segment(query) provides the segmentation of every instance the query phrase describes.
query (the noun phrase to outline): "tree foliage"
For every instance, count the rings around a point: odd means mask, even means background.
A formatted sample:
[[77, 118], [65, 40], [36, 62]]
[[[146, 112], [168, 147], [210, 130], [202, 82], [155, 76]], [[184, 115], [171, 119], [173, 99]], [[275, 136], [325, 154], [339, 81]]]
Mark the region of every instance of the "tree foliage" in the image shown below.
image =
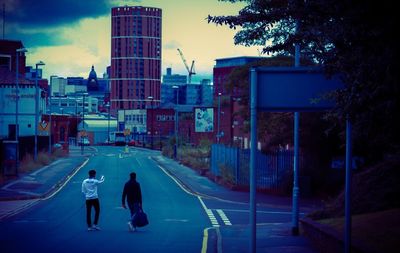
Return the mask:
[[273, 55], [293, 55], [295, 42], [300, 45], [302, 58], [312, 59], [316, 63], [323, 65], [327, 75], [340, 74], [346, 84], [345, 88], [333, 94], [337, 102], [337, 108], [329, 115], [334, 117], [336, 122], [343, 122], [348, 115], [353, 122], [354, 126], [354, 138], [361, 152], [379, 159], [383, 154], [399, 152], [400, 144], [400, 121], [397, 116], [400, 110], [399, 99], [400, 95], [398, 82], [399, 68], [398, 59], [399, 53], [395, 38], [397, 24], [395, 15], [397, 11], [392, 1], [351, 0], [221, 0], [230, 3], [243, 2], [248, 3], [237, 15], [229, 16], [208, 16], [208, 22], [220, 25], [226, 25], [233, 29], [239, 29], [234, 38], [234, 43], [248, 46], [257, 45], [263, 47], [262, 53]]

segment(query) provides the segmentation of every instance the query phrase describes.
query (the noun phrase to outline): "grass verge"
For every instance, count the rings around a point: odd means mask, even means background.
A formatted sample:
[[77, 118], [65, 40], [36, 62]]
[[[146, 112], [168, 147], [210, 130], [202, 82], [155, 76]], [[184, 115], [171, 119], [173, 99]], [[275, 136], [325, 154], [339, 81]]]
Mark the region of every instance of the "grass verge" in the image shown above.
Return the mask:
[[[358, 242], [366, 249], [372, 252], [381, 252], [390, 253], [398, 252], [400, 229], [400, 209], [392, 209], [389, 210], [352, 216], [352, 238]], [[344, 217], [339, 218], [333, 218], [318, 220], [316, 222], [327, 225], [335, 230], [340, 234], [344, 235]]]

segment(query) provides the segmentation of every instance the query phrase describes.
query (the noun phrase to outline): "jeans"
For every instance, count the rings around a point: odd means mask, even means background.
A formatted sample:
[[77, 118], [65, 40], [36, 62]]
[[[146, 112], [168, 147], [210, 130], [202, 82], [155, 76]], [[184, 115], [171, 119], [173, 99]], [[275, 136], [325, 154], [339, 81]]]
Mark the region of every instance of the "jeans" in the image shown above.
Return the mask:
[[95, 211], [94, 225], [97, 225], [98, 223], [100, 211], [100, 206], [99, 199], [95, 198], [97, 199], [87, 199], [86, 202], [86, 214], [87, 223], [88, 227], [91, 227], [92, 224], [91, 219], [91, 210], [93, 206]]

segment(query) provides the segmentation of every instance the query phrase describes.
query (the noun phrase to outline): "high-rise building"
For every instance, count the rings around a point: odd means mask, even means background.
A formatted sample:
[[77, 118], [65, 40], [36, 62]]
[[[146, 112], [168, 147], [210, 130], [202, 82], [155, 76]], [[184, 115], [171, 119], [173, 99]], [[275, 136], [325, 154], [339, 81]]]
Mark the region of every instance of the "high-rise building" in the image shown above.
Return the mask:
[[158, 105], [160, 101], [161, 79], [161, 41], [162, 19], [162, 10], [158, 8], [136, 6], [112, 7], [111, 34], [111, 71], [110, 75], [111, 85], [110, 93], [111, 99], [111, 109], [115, 112], [116, 110], [143, 109], [152, 105], [154, 106]]

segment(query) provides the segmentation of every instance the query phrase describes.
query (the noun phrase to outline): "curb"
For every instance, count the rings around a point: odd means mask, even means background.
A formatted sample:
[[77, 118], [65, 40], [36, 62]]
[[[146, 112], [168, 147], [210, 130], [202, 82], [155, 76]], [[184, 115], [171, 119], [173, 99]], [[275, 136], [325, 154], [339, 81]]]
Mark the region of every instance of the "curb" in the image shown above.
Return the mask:
[[86, 158], [81, 164], [77, 166], [71, 171], [57, 182], [48, 190], [45, 192], [41, 194], [36, 195], [30, 195], [22, 193], [20, 196], [12, 196], [0, 197], [0, 202], [5, 201], [29, 200], [33, 200], [37, 199], [38, 200], [42, 199], [46, 199], [62, 187], [67, 182], [68, 182], [71, 177], [82, 167], [86, 164], [89, 159], [90, 158]]
[[10, 201], [25, 201], [32, 200], [29, 202], [21, 205], [14, 209], [4, 213], [4, 214], [0, 215], [0, 221], [13, 216], [24, 211], [37, 204], [41, 201], [49, 199], [59, 192], [69, 181], [89, 160], [87, 157], [80, 165], [75, 167], [73, 170], [63, 177], [55, 184], [48, 190], [44, 193], [37, 196], [28, 196], [28, 195], [16, 197], [2, 198], [0, 199], [0, 203]]
[[[150, 156], [152, 160], [156, 162], [166, 173], [176, 179], [185, 189], [186, 190], [191, 193], [198, 196], [210, 199], [215, 199], [226, 202], [242, 204], [248, 204], [247, 202], [243, 202], [226, 199], [223, 199], [217, 196], [206, 194], [201, 193], [196, 191], [191, 188], [191, 186], [186, 183], [179, 177], [173, 172], [169, 169], [165, 162], [159, 161], [156, 157], [152, 156]], [[288, 209], [292, 208], [291, 204], [285, 205], [280, 205], [264, 203], [257, 203], [257, 206], [260, 206], [270, 208], [272, 207], [277, 208]], [[312, 211], [316, 209], [309, 207], [303, 206], [300, 208], [302, 211], [302, 213], [307, 213]], [[216, 184], [225, 188], [225, 189], [229, 189], [223, 185], [219, 184], [208, 177], [201, 175], [206, 178], [207, 178]], [[175, 160], [171, 160], [174, 161], [180, 164], [178, 165], [184, 166], [190, 169], [195, 172], [197, 171], [192, 169], [191, 168], [181, 164]], [[167, 159], [171, 159], [170, 158], [163, 156], [163, 158]], [[237, 191], [231, 189], [232, 191], [237, 192]]]

